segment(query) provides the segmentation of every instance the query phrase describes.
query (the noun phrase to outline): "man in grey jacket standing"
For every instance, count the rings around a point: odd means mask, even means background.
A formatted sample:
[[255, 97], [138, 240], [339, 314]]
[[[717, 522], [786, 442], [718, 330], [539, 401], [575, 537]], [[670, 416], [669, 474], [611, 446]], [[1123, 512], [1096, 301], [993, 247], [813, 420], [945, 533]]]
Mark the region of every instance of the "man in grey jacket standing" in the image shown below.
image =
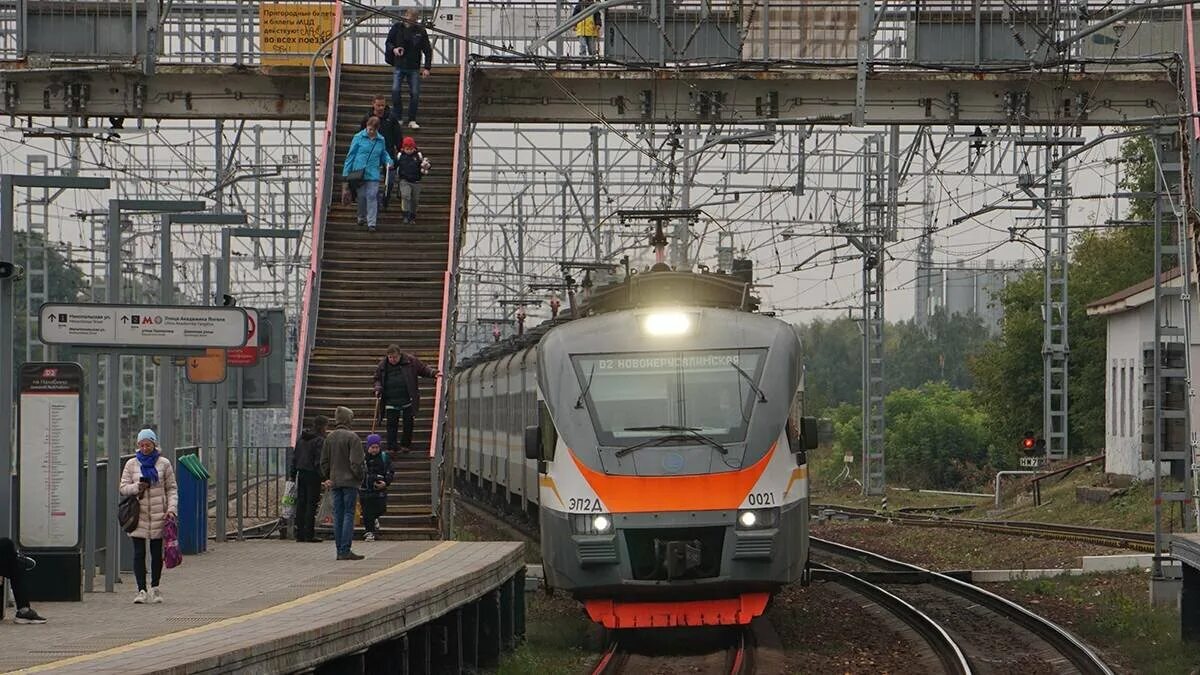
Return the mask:
[[340, 406], [335, 409], [334, 430], [326, 437], [322, 446], [320, 468], [324, 488], [331, 489], [332, 495], [334, 536], [338, 560], [360, 560], [364, 557], [351, 551], [354, 526], [355, 506], [358, 489], [365, 475], [365, 460], [362, 440], [349, 428], [353, 418], [353, 412], [348, 408]]

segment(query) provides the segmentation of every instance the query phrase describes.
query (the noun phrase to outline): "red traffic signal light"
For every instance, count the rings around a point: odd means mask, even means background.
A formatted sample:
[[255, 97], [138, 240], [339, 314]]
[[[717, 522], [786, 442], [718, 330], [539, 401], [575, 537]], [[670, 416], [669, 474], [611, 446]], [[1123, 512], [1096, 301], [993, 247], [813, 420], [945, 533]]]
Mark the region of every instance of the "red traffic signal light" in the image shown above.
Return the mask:
[[1035, 449], [1036, 437], [1032, 431], [1026, 431], [1022, 440], [1022, 449], [1027, 451]]

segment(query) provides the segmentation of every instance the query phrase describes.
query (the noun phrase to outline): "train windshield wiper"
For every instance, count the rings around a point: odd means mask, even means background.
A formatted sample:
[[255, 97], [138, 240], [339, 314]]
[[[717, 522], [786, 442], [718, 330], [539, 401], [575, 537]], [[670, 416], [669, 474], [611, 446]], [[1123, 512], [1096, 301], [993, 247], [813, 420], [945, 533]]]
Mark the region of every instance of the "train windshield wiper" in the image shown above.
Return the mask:
[[583, 409], [583, 402], [590, 389], [595, 372], [596, 364], [593, 363], [587, 380], [575, 404], [575, 409]]
[[731, 360], [729, 364], [742, 376], [758, 395], [758, 402], [767, 402], [765, 395], [762, 391], [756, 384], [753, 378], [735, 362]]
[[666, 431], [677, 432], [650, 439], [622, 448], [614, 454], [618, 457], [622, 457], [639, 449], [660, 444], [667, 441], [688, 440], [699, 440], [724, 454], [728, 454], [728, 450], [724, 445], [708, 436], [699, 432], [699, 428], [674, 425], [655, 425], [652, 426], [626, 427], [624, 431]]

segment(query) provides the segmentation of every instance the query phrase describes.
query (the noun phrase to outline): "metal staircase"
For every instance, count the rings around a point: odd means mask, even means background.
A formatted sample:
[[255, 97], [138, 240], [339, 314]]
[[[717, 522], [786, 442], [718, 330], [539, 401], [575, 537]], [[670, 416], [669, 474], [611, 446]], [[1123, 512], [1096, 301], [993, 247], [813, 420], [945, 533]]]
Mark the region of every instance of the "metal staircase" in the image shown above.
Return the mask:
[[[448, 251], [448, 227], [458, 100], [458, 67], [439, 67], [422, 84], [418, 130], [405, 129], [405, 135], [413, 136], [434, 170], [424, 178], [417, 223], [402, 225], [399, 204], [394, 198], [389, 209], [380, 213], [377, 233], [356, 225], [356, 207], [340, 205], [341, 169], [351, 140], [376, 94], [390, 95], [391, 68], [343, 65], [338, 88], [334, 173], [333, 198], [324, 232], [321, 259], [313, 348], [308, 363], [303, 412], [305, 426], [319, 413], [332, 418], [335, 406], [344, 405], [355, 411], [354, 430], [364, 437], [371, 430], [374, 411], [372, 376], [389, 343], [395, 343], [434, 368], [438, 363]], [[437, 538], [439, 534], [432, 498], [430, 447], [437, 384], [432, 380], [421, 379], [422, 409], [416, 419], [413, 447], [417, 452], [391, 458], [397, 475], [390, 491], [387, 514], [380, 520], [384, 537]], [[382, 421], [376, 431], [384, 434]]]

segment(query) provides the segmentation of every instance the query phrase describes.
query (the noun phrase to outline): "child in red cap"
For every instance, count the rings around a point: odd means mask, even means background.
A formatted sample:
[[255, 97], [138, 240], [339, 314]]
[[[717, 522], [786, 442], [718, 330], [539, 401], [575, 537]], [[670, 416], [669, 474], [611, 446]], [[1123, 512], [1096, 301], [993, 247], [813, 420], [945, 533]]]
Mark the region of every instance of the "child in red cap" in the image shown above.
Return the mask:
[[405, 137], [402, 142], [400, 151], [396, 160], [396, 172], [401, 200], [402, 217], [405, 223], [415, 223], [420, 191], [420, 183], [422, 176], [428, 173], [430, 169], [430, 164], [418, 149], [415, 140], [411, 137]]

